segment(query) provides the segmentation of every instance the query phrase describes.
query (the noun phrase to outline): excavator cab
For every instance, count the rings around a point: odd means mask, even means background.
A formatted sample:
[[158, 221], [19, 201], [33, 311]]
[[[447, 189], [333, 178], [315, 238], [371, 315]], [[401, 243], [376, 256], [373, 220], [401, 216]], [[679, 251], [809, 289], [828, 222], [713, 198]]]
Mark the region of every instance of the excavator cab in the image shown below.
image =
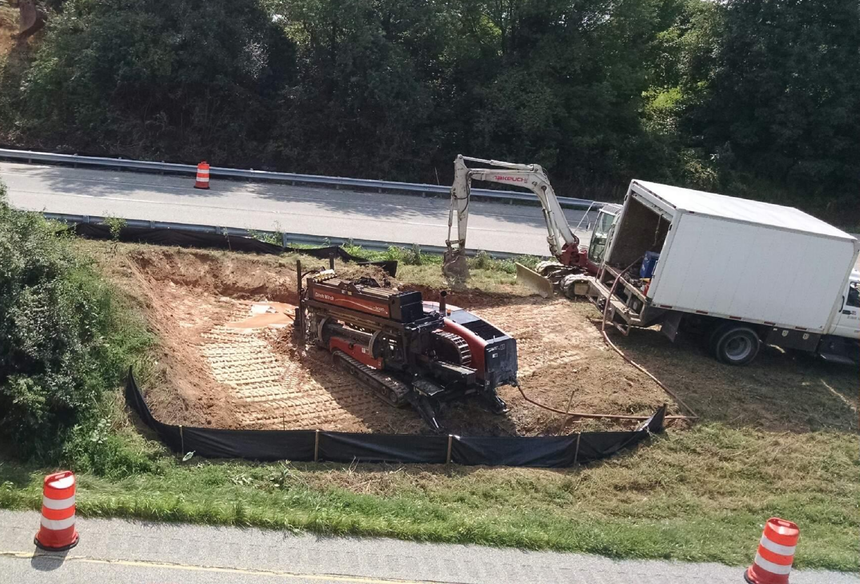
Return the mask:
[[621, 205], [611, 204], [606, 204], [599, 210], [592, 234], [588, 249], [588, 259], [590, 263], [597, 267], [602, 263], [609, 245], [610, 232], [614, 225], [618, 215], [621, 209]]

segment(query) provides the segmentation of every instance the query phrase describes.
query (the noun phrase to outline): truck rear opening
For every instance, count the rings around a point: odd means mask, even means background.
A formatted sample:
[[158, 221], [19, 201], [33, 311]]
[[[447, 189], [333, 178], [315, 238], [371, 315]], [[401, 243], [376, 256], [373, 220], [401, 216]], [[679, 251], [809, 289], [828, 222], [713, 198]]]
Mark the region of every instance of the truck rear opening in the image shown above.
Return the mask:
[[[671, 220], [654, 208], [634, 198], [627, 201], [611, 237], [611, 254], [607, 253], [595, 280], [598, 294], [590, 293], [591, 298], [609, 298], [609, 292], [615, 285], [608, 317], [609, 321], [626, 334], [630, 326], [650, 326], [647, 320], [643, 320], [643, 313], [647, 300], [647, 294], [656, 264], [653, 259], [647, 273], [641, 270], [645, 257], [659, 258], [671, 225]], [[618, 277], [626, 269], [624, 277]], [[653, 313], [650, 318], [658, 318]]]

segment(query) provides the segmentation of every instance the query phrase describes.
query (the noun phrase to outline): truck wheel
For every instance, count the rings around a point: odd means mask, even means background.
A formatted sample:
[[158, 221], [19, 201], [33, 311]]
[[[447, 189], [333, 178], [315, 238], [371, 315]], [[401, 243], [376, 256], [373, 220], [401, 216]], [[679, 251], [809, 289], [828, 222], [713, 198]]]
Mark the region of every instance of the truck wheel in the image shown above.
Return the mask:
[[745, 325], [726, 324], [717, 328], [712, 335], [710, 344], [715, 358], [723, 363], [736, 366], [745, 365], [753, 361], [759, 351], [761, 343], [757, 333], [753, 328]]

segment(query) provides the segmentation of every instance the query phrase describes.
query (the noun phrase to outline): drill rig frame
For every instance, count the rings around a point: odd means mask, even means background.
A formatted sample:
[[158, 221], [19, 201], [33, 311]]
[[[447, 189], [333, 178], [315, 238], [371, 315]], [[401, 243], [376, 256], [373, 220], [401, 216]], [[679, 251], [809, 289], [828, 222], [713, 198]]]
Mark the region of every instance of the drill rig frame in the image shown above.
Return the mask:
[[516, 341], [505, 333], [468, 311], [448, 306], [444, 291], [439, 304], [424, 302], [420, 292], [396, 290], [371, 278], [342, 279], [331, 269], [302, 273], [298, 262], [299, 305], [296, 311], [295, 330], [301, 342], [315, 345], [332, 353], [333, 362], [361, 382], [388, 404], [398, 408], [411, 405], [434, 431], [442, 431], [439, 416], [442, 403], [471, 396], [478, 397], [494, 414], [506, 413], [508, 408], [495, 389], [502, 384], [516, 385], [517, 366]]

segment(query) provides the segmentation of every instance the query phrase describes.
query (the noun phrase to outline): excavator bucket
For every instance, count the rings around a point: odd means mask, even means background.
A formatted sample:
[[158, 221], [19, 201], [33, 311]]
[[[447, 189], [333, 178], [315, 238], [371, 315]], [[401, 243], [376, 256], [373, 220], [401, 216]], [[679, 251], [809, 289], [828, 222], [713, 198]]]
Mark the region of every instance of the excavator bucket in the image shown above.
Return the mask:
[[534, 291], [544, 298], [550, 298], [553, 294], [553, 285], [550, 280], [520, 263], [516, 263], [517, 281]]
[[442, 267], [443, 275], [452, 282], [458, 284], [465, 283], [469, 278], [469, 268], [465, 254], [458, 250], [453, 250], [449, 248], [449, 251], [445, 252], [443, 256], [443, 263]]

